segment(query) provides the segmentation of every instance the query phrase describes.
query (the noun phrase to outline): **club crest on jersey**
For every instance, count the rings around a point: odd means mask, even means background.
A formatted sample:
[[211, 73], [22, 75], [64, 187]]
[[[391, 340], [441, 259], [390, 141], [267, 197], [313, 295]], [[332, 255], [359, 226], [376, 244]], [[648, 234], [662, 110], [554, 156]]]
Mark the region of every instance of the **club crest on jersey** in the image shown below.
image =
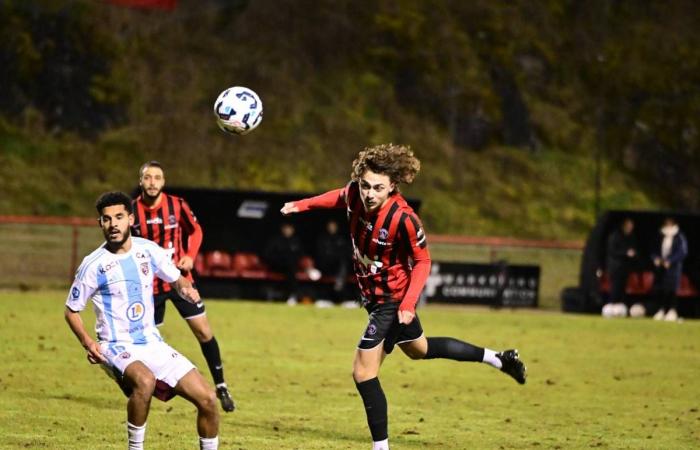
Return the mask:
[[136, 302], [131, 304], [127, 308], [127, 316], [130, 321], [136, 321], [142, 319], [144, 316], [146, 308], [142, 302]]
[[148, 262], [144, 262], [140, 264], [141, 272], [145, 275], [147, 276], [149, 273], [149, 264]]
[[176, 219], [175, 215], [171, 214], [170, 216], [169, 214], [168, 220], [169, 224], [173, 225], [177, 223], [177, 219]]
[[80, 296], [80, 291], [78, 287], [73, 287], [71, 291], [72, 298], [74, 299], [78, 299]]
[[125, 351], [126, 352], [124, 352], [120, 354], [120, 358], [125, 359], [129, 359], [131, 357], [130, 353]]
[[389, 233], [388, 229], [382, 228], [379, 230], [379, 238], [383, 240], [384, 240], [388, 237]]
[[377, 331], [377, 328], [375, 324], [370, 324], [367, 328], [367, 334], [371, 336], [375, 335]]

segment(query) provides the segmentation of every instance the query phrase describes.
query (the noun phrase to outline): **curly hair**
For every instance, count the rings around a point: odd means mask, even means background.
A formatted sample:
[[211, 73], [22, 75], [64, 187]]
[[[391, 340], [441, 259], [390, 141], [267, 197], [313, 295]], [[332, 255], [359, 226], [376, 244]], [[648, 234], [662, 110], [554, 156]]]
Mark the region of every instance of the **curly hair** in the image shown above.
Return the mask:
[[389, 143], [366, 148], [358, 154], [357, 158], [353, 161], [351, 178], [357, 182], [367, 170], [377, 173], [389, 176], [391, 182], [398, 186], [401, 183], [411, 184], [420, 170], [420, 161], [414, 155], [409, 146], [397, 145]]

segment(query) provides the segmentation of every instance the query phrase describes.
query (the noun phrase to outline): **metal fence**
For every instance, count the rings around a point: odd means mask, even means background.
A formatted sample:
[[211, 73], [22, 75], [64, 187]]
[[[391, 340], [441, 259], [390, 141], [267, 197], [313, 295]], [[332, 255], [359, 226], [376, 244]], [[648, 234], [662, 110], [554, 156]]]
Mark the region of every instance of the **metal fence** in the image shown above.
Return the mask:
[[[0, 260], [0, 289], [30, 289], [67, 288], [81, 259], [103, 242], [102, 234], [94, 219], [67, 217], [0, 216], [0, 251], [3, 256]], [[429, 240], [433, 260], [444, 261], [494, 263], [503, 260], [513, 264], [531, 264], [541, 266], [540, 307], [552, 309], [559, 307], [559, 293], [564, 286], [577, 285], [582, 243], [504, 238], [430, 235]]]

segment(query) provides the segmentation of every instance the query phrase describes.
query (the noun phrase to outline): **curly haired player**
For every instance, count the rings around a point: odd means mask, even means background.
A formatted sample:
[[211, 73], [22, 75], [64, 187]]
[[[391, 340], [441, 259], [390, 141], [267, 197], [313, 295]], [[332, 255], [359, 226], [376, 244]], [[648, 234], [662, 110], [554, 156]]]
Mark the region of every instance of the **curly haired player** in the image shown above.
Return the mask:
[[415, 311], [416, 304], [430, 272], [431, 261], [424, 230], [418, 217], [400, 193], [399, 184], [412, 182], [420, 169], [420, 162], [408, 147], [390, 144], [384, 144], [365, 149], [359, 153], [352, 166], [352, 179], [346, 186], [314, 197], [286, 203], [280, 211], [286, 215], [314, 209], [333, 208], [346, 208], [349, 222], [353, 252], [354, 270], [361, 292], [361, 300], [369, 314], [369, 321], [356, 349], [353, 367], [353, 377], [364, 404], [373, 441], [373, 450], [388, 450], [388, 430], [387, 401], [378, 378], [379, 370], [384, 359], [397, 344], [410, 359], [425, 359], [444, 358], [459, 361], [484, 362], [510, 375], [520, 384], [525, 384], [526, 370], [516, 350], [507, 350], [500, 353], [449, 337], [426, 337]]

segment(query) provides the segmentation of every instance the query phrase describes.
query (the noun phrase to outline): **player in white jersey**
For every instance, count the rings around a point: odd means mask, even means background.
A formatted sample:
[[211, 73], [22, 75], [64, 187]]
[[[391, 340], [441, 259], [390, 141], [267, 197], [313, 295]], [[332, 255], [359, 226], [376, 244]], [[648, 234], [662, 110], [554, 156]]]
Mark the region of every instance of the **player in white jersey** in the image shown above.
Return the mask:
[[[66, 302], [65, 317], [69, 326], [87, 352], [87, 356], [91, 363], [99, 363], [111, 373], [118, 375], [120, 386], [128, 397], [127, 408], [129, 450], [142, 449], [145, 436], [146, 421], [153, 394], [166, 401], [174, 395], [181, 395], [197, 407], [197, 425], [201, 450], [214, 450], [218, 448], [218, 432], [219, 418], [215, 393], [192, 363], [163, 341], [154, 323], [152, 285], [154, 275], [172, 284], [182, 298], [195, 303], [200, 301], [198, 292], [186, 278], [181, 275], [166, 252], [153, 242], [129, 235], [134, 219], [131, 208], [131, 199], [122, 192], [109, 192], [101, 195], [96, 204], [99, 215], [98, 221], [106, 240], [104, 244], [85, 258], [78, 270]], [[92, 338], [83, 324], [80, 314], [90, 299], [93, 303], [96, 319], [95, 331], [97, 340]]]

